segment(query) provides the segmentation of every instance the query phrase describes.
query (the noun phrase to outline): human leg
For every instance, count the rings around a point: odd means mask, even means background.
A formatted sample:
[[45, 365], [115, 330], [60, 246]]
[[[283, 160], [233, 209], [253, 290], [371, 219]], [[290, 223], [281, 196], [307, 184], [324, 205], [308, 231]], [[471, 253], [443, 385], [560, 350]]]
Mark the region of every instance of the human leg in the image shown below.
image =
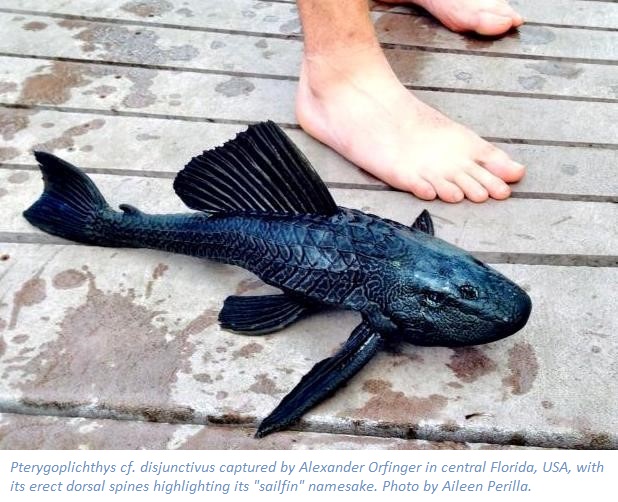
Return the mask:
[[482, 139], [470, 130], [454, 122], [419, 100], [402, 85], [392, 71], [378, 43], [368, 12], [366, 0], [298, 0], [305, 38], [305, 47], [296, 105], [297, 116], [300, 124], [307, 133], [331, 147], [352, 162], [393, 186], [413, 193], [423, 199], [440, 198], [449, 202], [457, 202], [466, 197], [478, 203], [489, 198], [503, 199], [511, 195], [507, 182], [517, 182], [524, 174], [524, 167], [510, 159], [508, 155]]

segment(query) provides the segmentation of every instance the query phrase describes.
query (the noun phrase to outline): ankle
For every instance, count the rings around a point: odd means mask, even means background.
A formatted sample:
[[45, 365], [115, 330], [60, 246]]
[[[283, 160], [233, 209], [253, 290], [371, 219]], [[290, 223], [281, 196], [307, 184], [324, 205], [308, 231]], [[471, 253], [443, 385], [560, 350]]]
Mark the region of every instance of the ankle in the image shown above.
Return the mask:
[[358, 47], [326, 53], [305, 54], [303, 59], [301, 73], [301, 85], [305, 85], [310, 92], [317, 98], [334, 93], [341, 88], [348, 89], [351, 84], [357, 87], [367, 88], [374, 82], [383, 83], [385, 79], [396, 78], [379, 46], [369, 46]]

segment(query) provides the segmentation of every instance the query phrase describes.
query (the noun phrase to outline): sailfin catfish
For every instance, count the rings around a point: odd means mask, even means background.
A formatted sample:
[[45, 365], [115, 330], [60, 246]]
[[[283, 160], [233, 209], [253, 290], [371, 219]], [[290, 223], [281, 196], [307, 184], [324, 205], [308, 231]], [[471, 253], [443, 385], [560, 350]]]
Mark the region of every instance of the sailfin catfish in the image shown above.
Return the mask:
[[247, 334], [262, 334], [279, 330], [306, 316], [330, 307], [358, 311], [363, 319], [337, 354], [316, 364], [258, 427], [258, 437], [286, 428], [310, 408], [327, 398], [364, 366], [383, 345], [394, 341], [453, 347], [491, 342], [516, 333], [526, 324], [531, 308], [530, 298], [520, 287], [466, 252], [435, 237], [431, 218], [425, 210], [411, 227], [356, 210], [339, 207], [306, 158], [273, 122], [254, 124], [233, 139], [192, 159], [176, 178], [173, 187], [184, 203], [198, 212], [183, 214], [147, 214], [130, 205], [120, 205], [121, 213], [111, 208], [91, 180], [79, 169], [49, 153], [35, 152], [44, 178], [44, 193], [24, 214], [28, 221], [46, 232], [83, 243], [103, 246], [151, 248], [206, 258], [242, 267], [283, 292], [279, 295], [228, 298], [220, 314], [221, 326]]

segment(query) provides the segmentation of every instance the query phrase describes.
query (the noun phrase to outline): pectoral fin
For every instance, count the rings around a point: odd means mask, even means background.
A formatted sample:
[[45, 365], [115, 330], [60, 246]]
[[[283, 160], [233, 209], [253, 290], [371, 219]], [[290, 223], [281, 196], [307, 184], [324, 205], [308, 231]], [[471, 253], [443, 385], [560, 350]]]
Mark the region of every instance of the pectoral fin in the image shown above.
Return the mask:
[[297, 321], [319, 310], [318, 306], [298, 301], [283, 294], [277, 295], [253, 296], [229, 296], [225, 301], [222, 309], [219, 314], [219, 321], [222, 328], [246, 335], [262, 335], [274, 332], [284, 328]]
[[383, 339], [381, 335], [370, 327], [368, 323], [362, 322], [353, 332], [347, 341], [335, 355], [319, 362], [305, 375], [297, 385], [261, 423], [256, 433], [256, 437], [260, 438], [286, 427], [299, 418], [308, 410], [330, 396], [361, 369], [375, 354], [381, 346]]

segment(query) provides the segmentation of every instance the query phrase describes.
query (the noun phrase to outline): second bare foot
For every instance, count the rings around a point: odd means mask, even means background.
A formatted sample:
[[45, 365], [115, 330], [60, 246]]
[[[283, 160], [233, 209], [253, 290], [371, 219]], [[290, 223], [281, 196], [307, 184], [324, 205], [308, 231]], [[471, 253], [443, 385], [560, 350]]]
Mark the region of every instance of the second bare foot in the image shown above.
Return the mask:
[[437, 197], [448, 202], [457, 202], [465, 198], [479, 203], [489, 198], [504, 199], [510, 195], [509, 183], [519, 181], [524, 175], [525, 168], [511, 159], [506, 153], [487, 142], [468, 129], [421, 102], [402, 85], [393, 73], [380, 48], [370, 47], [328, 56], [305, 57], [301, 73], [296, 108], [299, 122], [307, 133], [331, 147], [349, 160], [392, 186], [412, 193], [422, 199], [430, 200]]
[[519, 27], [524, 22], [521, 16], [504, 0], [379, 0], [385, 3], [398, 4], [416, 4], [427, 10], [448, 28], [456, 32], [474, 32], [484, 35], [495, 36], [503, 34], [512, 28]]

